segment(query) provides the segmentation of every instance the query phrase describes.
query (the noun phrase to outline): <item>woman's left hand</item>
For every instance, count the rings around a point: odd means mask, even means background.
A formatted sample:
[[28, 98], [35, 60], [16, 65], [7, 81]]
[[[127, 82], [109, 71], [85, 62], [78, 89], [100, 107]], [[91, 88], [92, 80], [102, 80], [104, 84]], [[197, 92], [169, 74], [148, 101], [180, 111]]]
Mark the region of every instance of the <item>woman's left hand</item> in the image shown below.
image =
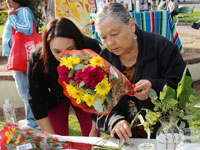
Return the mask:
[[146, 100], [148, 98], [150, 91], [150, 90], [152, 86], [151, 82], [148, 80], [143, 79], [141, 80], [140, 80], [135, 84], [136, 86], [134, 90], [135, 91], [135, 95], [134, 95], [137, 99], [142, 100]]
[[14, 8], [10, 8], [12, 9], [8, 10], [8, 16], [16, 14], [17, 12]]

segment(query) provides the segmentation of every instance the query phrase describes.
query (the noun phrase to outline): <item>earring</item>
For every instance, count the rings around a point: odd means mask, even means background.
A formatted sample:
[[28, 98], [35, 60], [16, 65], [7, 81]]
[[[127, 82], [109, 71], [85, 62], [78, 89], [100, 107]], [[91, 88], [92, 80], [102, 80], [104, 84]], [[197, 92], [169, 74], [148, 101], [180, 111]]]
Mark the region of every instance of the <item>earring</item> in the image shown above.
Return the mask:
[[134, 34], [134, 38], [136, 41], [138, 37], [136, 37], [138, 36]]

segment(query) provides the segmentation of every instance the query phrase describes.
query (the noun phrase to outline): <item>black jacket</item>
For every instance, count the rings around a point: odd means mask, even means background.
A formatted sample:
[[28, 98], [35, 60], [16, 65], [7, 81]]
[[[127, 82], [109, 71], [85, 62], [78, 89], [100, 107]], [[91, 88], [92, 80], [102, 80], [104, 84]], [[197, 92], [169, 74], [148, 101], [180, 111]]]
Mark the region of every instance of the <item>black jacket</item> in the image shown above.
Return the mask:
[[[68, 98], [63, 94], [63, 90], [62, 86], [58, 83], [58, 78], [57, 67], [60, 63], [54, 58], [52, 54], [50, 55], [49, 62], [49, 69], [48, 74], [44, 74], [44, 67], [43, 62], [40, 56], [41, 47], [38, 47], [36, 51], [30, 55], [28, 69], [29, 92], [29, 102], [34, 116], [36, 120], [38, 120], [44, 118], [48, 116], [48, 111], [54, 107], [58, 104], [63, 100]], [[96, 52], [96, 53], [100, 53], [101, 49], [99, 45], [96, 40], [86, 37], [85, 38], [85, 42], [86, 48], [90, 49]]]
[[[157, 34], [145, 32], [136, 27], [136, 34], [138, 38], [138, 47], [139, 51], [135, 69], [135, 73], [133, 78], [131, 82], [135, 83], [142, 79], [148, 79], [152, 84], [152, 88], [159, 94], [165, 84], [166, 84], [175, 89], [176, 89], [179, 82], [181, 78], [186, 65], [181, 55], [178, 50], [177, 46], [169, 41], [165, 38]], [[103, 132], [110, 134], [113, 127], [118, 121], [126, 119], [130, 123], [132, 120], [128, 118], [130, 115], [128, 111], [129, 109], [128, 101], [130, 100], [134, 101], [138, 110], [142, 108], [147, 108], [153, 110], [154, 106], [149, 99], [142, 101], [136, 98], [125, 95], [113, 109], [109, 116], [100, 116], [92, 115], [92, 119], [96, 121], [98, 129]], [[105, 49], [100, 55], [117, 68], [122, 72], [121, 64], [118, 56], [117, 56]], [[154, 128], [154, 132], [151, 137], [155, 139], [155, 133], [159, 126], [158, 123]]]

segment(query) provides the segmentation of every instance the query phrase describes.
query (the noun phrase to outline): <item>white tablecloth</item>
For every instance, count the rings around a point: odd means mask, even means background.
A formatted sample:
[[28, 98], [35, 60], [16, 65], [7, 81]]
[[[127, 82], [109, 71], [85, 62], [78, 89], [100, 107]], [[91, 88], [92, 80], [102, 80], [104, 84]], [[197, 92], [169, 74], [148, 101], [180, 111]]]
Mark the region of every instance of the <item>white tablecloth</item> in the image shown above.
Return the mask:
[[[122, 142], [114, 138], [104, 139], [106, 138], [96, 137], [89, 137], [73, 136], [64, 136], [52, 135], [56, 137], [61, 141], [69, 141], [74, 142], [89, 143], [93, 145], [102, 145], [115, 147], [119, 147], [119, 142]], [[156, 140], [154, 139], [149, 139], [151, 140], [145, 139], [139, 139], [133, 138], [126, 142], [130, 145], [128, 146], [124, 146], [124, 150], [138, 150], [138, 145], [142, 143], [153, 143], [155, 147], [155, 150], [157, 150]]]

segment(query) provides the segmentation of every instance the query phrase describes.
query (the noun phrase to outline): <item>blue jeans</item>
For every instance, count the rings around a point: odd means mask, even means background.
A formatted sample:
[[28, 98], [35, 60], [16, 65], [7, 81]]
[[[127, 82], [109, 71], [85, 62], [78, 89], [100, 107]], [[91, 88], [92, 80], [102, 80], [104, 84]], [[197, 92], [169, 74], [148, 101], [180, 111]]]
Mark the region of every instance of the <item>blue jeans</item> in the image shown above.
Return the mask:
[[12, 71], [14, 79], [15, 79], [15, 83], [16, 83], [17, 90], [20, 96], [23, 100], [25, 105], [25, 113], [27, 124], [28, 126], [33, 127], [33, 128], [38, 126], [37, 122], [35, 120], [31, 109], [29, 104], [28, 97], [28, 82], [27, 73], [25, 72], [16, 71]]

